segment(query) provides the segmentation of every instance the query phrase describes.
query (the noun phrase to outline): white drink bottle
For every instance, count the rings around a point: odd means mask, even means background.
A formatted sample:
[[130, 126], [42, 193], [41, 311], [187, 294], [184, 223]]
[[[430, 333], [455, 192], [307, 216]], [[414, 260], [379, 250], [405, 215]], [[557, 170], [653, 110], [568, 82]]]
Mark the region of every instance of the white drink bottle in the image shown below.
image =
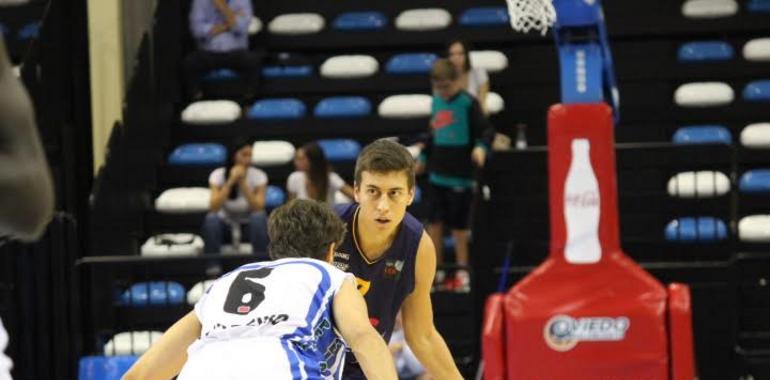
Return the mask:
[[567, 238], [565, 249], [565, 258], [567, 262], [574, 264], [586, 264], [598, 262], [601, 258], [602, 252], [598, 234], [600, 214], [600, 196], [598, 182], [590, 161], [590, 142], [586, 139], [573, 139], [571, 145], [572, 160], [566, 178], [564, 189], [564, 208]]

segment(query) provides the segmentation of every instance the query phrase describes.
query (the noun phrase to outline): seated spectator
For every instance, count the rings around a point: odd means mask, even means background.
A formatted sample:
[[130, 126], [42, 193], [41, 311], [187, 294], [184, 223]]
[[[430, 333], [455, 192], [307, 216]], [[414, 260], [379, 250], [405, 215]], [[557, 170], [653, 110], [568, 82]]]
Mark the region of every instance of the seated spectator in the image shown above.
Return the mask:
[[303, 146], [297, 150], [294, 162], [296, 171], [291, 174], [288, 178], [286, 186], [289, 200], [294, 199], [312, 199], [330, 204], [334, 204], [335, 192], [340, 191], [350, 199], [354, 197], [352, 187], [345, 182], [337, 173], [333, 172], [329, 164], [323, 151], [317, 143], [312, 142]]
[[204, 74], [214, 69], [227, 68], [238, 72], [246, 81], [248, 88], [246, 95], [246, 99], [253, 97], [257, 84], [261, 54], [249, 50], [249, 40], [248, 27], [253, 16], [251, 0], [193, 0], [189, 17], [190, 27], [191, 32], [196, 42], [198, 50], [188, 55], [184, 62], [187, 90], [189, 98], [195, 100], [202, 98], [200, 86], [201, 79]]
[[461, 40], [453, 40], [447, 46], [447, 56], [458, 72], [458, 79], [460, 87], [477, 99], [485, 115], [489, 113], [486, 107], [486, 98], [490, 88], [490, 84], [488, 74], [484, 69], [478, 68], [472, 68], [469, 53], [470, 46], [465, 42]]
[[[267, 221], [265, 209], [265, 200], [268, 177], [262, 170], [251, 166], [252, 149], [251, 144], [244, 140], [236, 140], [228, 149], [228, 158], [226, 166], [215, 169], [209, 176], [209, 184], [211, 192], [209, 211], [205, 218], [202, 229], [202, 234], [205, 254], [216, 254], [221, 253], [221, 247], [224, 242], [232, 242], [236, 249], [240, 242], [241, 229], [242, 225], [248, 225], [248, 238], [251, 242], [254, 254], [265, 254], [268, 242], [267, 231]], [[218, 274], [219, 266], [212, 264], [207, 271], [212, 275]]]

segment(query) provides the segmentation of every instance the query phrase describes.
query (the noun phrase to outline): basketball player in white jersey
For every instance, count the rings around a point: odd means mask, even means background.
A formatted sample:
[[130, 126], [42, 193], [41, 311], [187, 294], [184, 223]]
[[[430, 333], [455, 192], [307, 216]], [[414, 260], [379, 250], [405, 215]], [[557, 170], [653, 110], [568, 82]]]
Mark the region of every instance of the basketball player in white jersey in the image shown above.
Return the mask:
[[[10, 62], [7, 56], [3, 38], [0, 34], [0, 239], [11, 238], [32, 241], [41, 236], [51, 218], [54, 204], [52, 182], [44, 152], [37, 133], [32, 106], [26, 92], [13, 72]], [[0, 380], [11, 379], [10, 372], [13, 363], [4, 353], [8, 340], [8, 335], [0, 321]]]
[[[310, 200], [294, 200], [272, 212], [268, 222], [269, 253], [273, 261], [245, 265], [221, 277], [204, 294], [193, 311], [172, 326], [156, 344], [152, 346], [126, 374], [123, 379], [169, 379], [178, 374], [178, 380], [222, 379], [340, 379], [345, 357], [346, 346], [349, 346], [369, 379], [397, 379], [394, 364], [384, 341], [369, 322], [365, 301], [356, 288], [354, 277], [330, 265], [335, 247], [342, 241], [345, 231], [344, 225], [328, 206]], [[178, 347], [189, 347], [186, 353]]]

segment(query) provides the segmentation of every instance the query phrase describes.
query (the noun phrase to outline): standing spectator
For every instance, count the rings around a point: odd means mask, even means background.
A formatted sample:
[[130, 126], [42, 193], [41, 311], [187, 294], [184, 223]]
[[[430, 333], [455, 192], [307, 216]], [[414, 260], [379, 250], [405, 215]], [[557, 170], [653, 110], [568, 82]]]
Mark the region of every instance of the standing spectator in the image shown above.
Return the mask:
[[449, 60], [458, 72], [458, 79], [460, 87], [477, 99], [484, 114], [489, 114], [486, 105], [486, 98], [490, 88], [490, 84], [488, 74], [484, 69], [472, 67], [470, 60], [469, 50], [470, 48], [469, 44], [461, 40], [452, 40], [447, 46], [447, 55]]
[[253, 97], [257, 84], [261, 55], [249, 50], [249, 40], [248, 28], [253, 16], [251, 0], [193, 0], [189, 18], [191, 32], [196, 42], [198, 50], [189, 54], [184, 61], [188, 96], [192, 99], [200, 99], [202, 95], [200, 87], [201, 77], [207, 72], [213, 69], [228, 68], [237, 71], [246, 81], [248, 88], [245, 95], [247, 99]]
[[289, 199], [311, 199], [322, 202], [326, 202], [330, 205], [334, 204], [335, 192], [340, 191], [351, 200], [354, 196], [352, 187], [345, 182], [339, 175], [332, 170], [323, 151], [317, 143], [311, 142], [298, 149], [294, 161], [296, 171], [289, 176], [286, 185]]
[[[430, 125], [431, 131], [431, 138], [420, 158], [421, 163], [427, 161], [430, 187], [428, 212], [429, 224], [427, 230], [435, 245], [437, 254], [437, 264], [443, 264], [443, 226], [448, 226], [455, 241], [455, 250], [458, 266], [468, 266], [469, 215], [475, 183], [474, 179], [474, 164], [482, 168], [495, 133], [484, 117], [478, 102], [467, 92], [462, 89], [458, 71], [452, 63], [446, 59], [440, 59], [435, 62], [431, 72], [431, 80], [434, 92]], [[447, 278], [446, 287], [464, 291], [469, 290], [469, 276], [466, 270], [462, 269], [457, 271], [455, 278]]]
[[[267, 175], [261, 170], [251, 166], [252, 148], [250, 144], [244, 140], [236, 140], [227, 151], [229, 155], [226, 166], [215, 169], [209, 176], [209, 184], [211, 192], [209, 211], [205, 218], [202, 229], [202, 233], [204, 241], [204, 254], [217, 254], [221, 252], [221, 246], [225, 241], [234, 240], [233, 244], [239, 243], [242, 225], [248, 224], [248, 237], [252, 245], [254, 254], [265, 254], [268, 242], [267, 231], [267, 221], [265, 209], [265, 198], [268, 181]], [[206, 272], [212, 275], [219, 274], [220, 266], [211, 264]]]

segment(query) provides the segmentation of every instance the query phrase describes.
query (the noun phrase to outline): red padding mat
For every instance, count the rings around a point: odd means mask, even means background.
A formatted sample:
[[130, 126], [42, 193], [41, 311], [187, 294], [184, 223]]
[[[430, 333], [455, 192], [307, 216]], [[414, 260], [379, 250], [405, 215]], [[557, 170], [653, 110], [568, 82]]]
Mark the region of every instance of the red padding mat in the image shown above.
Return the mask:
[[606, 103], [581, 105], [555, 105], [550, 109], [548, 118], [551, 245], [549, 258], [507, 293], [504, 299], [507, 379], [541, 379], [667, 379], [669, 375], [666, 303], [667, 293], [661, 284], [620, 251], [612, 114]]

